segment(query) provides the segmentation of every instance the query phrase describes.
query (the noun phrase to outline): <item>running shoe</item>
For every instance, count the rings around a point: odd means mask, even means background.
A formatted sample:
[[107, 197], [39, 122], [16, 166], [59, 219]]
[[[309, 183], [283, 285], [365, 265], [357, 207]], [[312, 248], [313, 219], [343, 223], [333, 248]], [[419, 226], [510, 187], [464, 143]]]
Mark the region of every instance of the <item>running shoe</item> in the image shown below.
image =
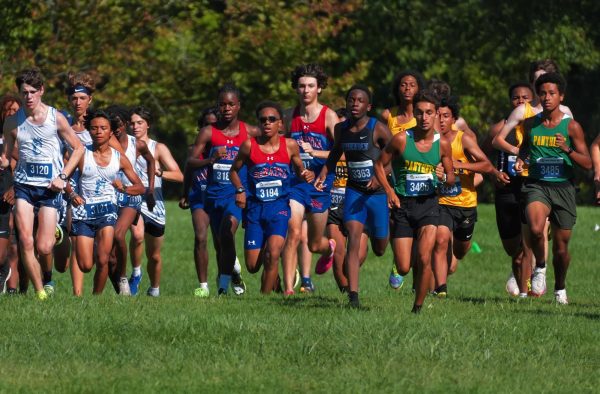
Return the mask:
[[447, 286], [448, 285], [444, 284], [435, 289], [432, 294], [438, 298], [443, 299], [447, 297]]
[[348, 293], [349, 306], [352, 308], [356, 308], [354, 309], [360, 308], [360, 304], [358, 294], [357, 292], [352, 291]]
[[566, 289], [561, 289], [563, 290], [556, 290], [554, 293], [556, 303], [562, 305], [567, 305], [568, 303], [567, 295], [566, 293]]
[[315, 287], [311, 279], [309, 278], [305, 279], [302, 279], [302, 283], [300, 288], [300, 292], [303, 293], [312, 293], [315, 291]]
[[155, 297], [159, 297], [160, 295], [159, 289], [157, 288], [155, 288], [149, 287], [146, 293], [148, 295], [146, 296]]
[[194, 296], [198, 298], [208, 298], [209, 296], [209, 289], [200, 287], [201, 288], [196, 288], [194, 291]]
[[49, 296], [53, 296], [55, 292], [55, 282], [51, 280], [51, 281], [44, 283], [43, 286], [44, 290], [48, 297]]
[[123, 296], [131, 296], [131, 292], [128, 279], [125, 277], [121, 277], [118, 284], [119, 288], [119, 294]]
[[506, 283], [506, 287], [505, 288], [509, 295], [513, 296], [514, 297], [518, 296], [520, 291], [519, 287], [513, 272], [511, 270], [511, 272]]
[[336, 243], [334, 239], [329, 239], [329, 246], [331, 251], [328, 256], [322, 256], [319, 258], [315, 267], [315, 274], [321, 275], [327, 272], [332, 267], [334, 259], [334, 254], [336, 246]]
[[540, 297], [546, 293], [546, 267], [542, 268], [536, 267], [533, 274], [531, 289], [532, 296], [536, 297]]
[[63, 232], [63, 231], [61, 226], [57, 224], [55, 230], [55, 246], [58, 246], [62, 244], [64, 235]]
[[139, 286], [140, 286], [143, 274], [141, 272], [139, 276], [135, 276], [132, 274], [129, 280], [130, 294], [133, 296], [137, 295], [139, 291]]
[[217, 295], [220, 296], [227, 296], [227, 290], [222, 288], [219, 288], [218, 291]]
[[36, 292], [36, 296], [37, 300], [42, 301], [48, 300], [49, 296], [45, 290], [41, 290], [38, 292]]
[[246, 290], [246, 286], [245, 283], [242, 278], [241, 273], [232, 272], [231, 283], [231, 287], [235, 295], [240, 295], [244, 294]]
[[0, 268], [0, 294], [4, 294], [6, 292], [7, 282], [10, 278], [12, 273], [9, 262], [5, 262]]
[[18, 290], [15, 288], [8, 288], [7, 291], [6, 295], [13, 296], [18, 295]]
[[397, 269], [396, 269], [395, 265], [394, 265], [390, 273], [389, 278], [389, 284], [391, 288], [396, 290], [401, 288], [403, 285], [404, 281], [404, 277], [398, 273]]

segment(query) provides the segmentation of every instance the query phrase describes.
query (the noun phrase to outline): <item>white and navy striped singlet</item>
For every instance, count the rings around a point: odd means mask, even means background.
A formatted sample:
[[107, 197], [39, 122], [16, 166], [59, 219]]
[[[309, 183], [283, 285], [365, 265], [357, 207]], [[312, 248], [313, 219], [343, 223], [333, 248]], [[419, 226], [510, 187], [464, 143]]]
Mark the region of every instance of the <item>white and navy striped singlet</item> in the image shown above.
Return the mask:
[[[166, 213], [162, 191], [162, 177], [155, 176], [154, 193], [156, 204], [153, 211], [149, 211], [145, 199], [143, 200], [141, 208], [141, 213], [147, 218], [161, 225], [166, 225]], [[147, 162], [141, 155], [136, 159], [135, 170], [145, 187], [148, 188]], [[147, 143], [148, 148], [153, 156], [155, 157], [155, 152], [157, 144], [156, 140], [149, 139]], [[157, 163], [157, 169], [158, 167], [158, 161]]]
[[83, 160], [83, 170], [79, 179], [79, 194], [85, 201], [85, 205], [73, 208], [73, 220], [87, 220], [110, 216], [117, 218], [116, 197], [114, 188], [112, 182], [117, 179], [120, 168], [120, 154], [117, 150], [110, 148], [112, 156], [108, 165], [104, 167], [97, 164], [94, 158], [92, 150], [86, 149]]
[[39, 187], [47, 187], [55, 177], [63, 171], [63, 161], [61, 151], [61, 142], [58, 134], [56, 109], [49, 106], [46, 118], [41, 125], [36, 125], [27, 120], [27, 116], [23, 108], [17, 112], [17, 135], [19, 158], [14, 174], [14, 179], [16, 183]]

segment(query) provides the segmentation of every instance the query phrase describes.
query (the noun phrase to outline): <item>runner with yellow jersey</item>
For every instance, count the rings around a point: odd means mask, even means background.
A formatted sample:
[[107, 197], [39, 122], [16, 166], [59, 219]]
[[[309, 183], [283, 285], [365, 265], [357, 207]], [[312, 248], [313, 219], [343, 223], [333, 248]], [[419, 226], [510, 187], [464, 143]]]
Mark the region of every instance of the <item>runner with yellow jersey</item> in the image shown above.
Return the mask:
[[[435, 294], [439, 297], [447, 297], [447, 275], [456, 272], [458, 260], [463, 258], [471, 248], [471, 240], [477, 218], [477, 192], [475, 186], [475, 173], [487, 173], [495, 176], [498, 183], [504, 184], [510, 181], [508, 175], [497, 170], [479, 147], [476, 139], [456, 127], [455, 123], [459, 116], [459, 106], [456, 97], [442, 100], [438, 113], [442, 138], [451, 144], [452, 156], [454, 169], [457, 176], [454, 185], [448, 186], [441, 184], [438, 190], [439, 195], [440, 215], [436, 236], [433, 261], [433, 269], [435, 281]], [[442, 164], [438, 164], [438, 171], [443, 172]]]

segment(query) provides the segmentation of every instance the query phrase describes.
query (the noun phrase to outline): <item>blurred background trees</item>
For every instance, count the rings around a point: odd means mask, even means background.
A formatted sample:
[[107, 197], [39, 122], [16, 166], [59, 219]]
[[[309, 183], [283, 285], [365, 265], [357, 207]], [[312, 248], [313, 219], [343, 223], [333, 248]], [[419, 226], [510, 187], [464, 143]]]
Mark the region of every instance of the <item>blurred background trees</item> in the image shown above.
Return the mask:
[[[558, 63], [569, 84], [565, 101], [584, 128], [589, 143], [596, 136], [600, 122], [600, 32], [595, 24], [600, 18], [600, 3], [592, 0], [531, 2], [523, 1], [500, 2], [487, 0], [435, 1], [407, 0], [287, 1], [265, 0], [258, 2], [239, 0], [224, 1], [104, 0], [33, 0], [29, 2], [5, 2], [0, 8], [0, 93], [15, 91], [14, 76], [19, 69], [34, 65], [39, 66], [48, 78], [45, 101], [59, 108], [67, 107], [64, 85], [67, 71], [86, 70], [96, 75], [99, 87], [94, 97], [95, 106], [116, 103], [132, 106], [142, 104], [151, 108], [158, 119], [152, 130], [158, 138], [168, 144], [179, 161], [183, 163], [187, 144], [193, 142], [197, 114], [204, 108], [215, 104], [217, 88], [225, 82], [234, 82], [242, 92], [242, 119], [254, 122], [253, 108], [261, 100], [274, 99], [289, 107], [295, 103], [295, 96], [290, 86], [289, 75], [295, 65], [308, 62], [321, 63], [330, 75], [329, 86], [323, 92], [322, 101], [334, 107], [342, 106], [344, 93], [355, 81], [367, 84], [375, 93], [375, 113], [392, 104], [390, 86], [395, 74], [404, 69], [417, 69], [426, 77], [446, 80], [461, 99], [462, 115], [482, 137], [488, 132], [489, 124], [506, 116], [510, 109], [506, 90], [512, 82], [527, 79], [529, 61], [550, 57]], [[589, 180], [582, 172], [578, 177], [582, 200], [590, 200]]]

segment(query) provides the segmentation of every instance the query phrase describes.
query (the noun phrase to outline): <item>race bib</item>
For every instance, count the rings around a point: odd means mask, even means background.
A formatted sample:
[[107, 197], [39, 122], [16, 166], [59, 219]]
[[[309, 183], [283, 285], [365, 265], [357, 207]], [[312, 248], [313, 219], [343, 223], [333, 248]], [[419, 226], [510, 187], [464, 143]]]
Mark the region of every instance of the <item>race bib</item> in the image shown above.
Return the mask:
[[509, 176], [514, 177], [518, 175], [517, 171], [515, 170], [515, 166], [517, 158], [517, 156], [513, 155], [509, 155], [507, 158], [507, 172]]
[[25, 164], [25, 171], [27, 175], [28, 179], [32, 180], [45, 181], [52, 179], [52, 159], [38, 159], [34, 158]]
[[256, 184], [256, 197], [261, 201], [273, 201], [277, 199], [282, 193], [282, 180], [275, 180], [271, 181], [260, 182]]
[[310, 154], [306, 153], [300, 153], [300, 157], [303, 163], [305, 169], [310, 169], [313, 158]]
[[103, 217], [110, 214], [116, 213], [116, 207], [112, 200], [111, 196], [102, 196], [98, 197], [90, 197], [86, 198], [85, 209], [87, 218], [92, 219]]
[[333, 205], [338, 206], [343, 204], [345, 199], [345, 194], [346, 188], [336, 188], [334, 187], [331, 191], [331, 205]]
[[213, 182], [224, 184], [230, 184], [229, 173], [232, 164], [214, 163], [212, 169], [213, 167]]
[[406, 174], [406, 183], [405, 187], [407, 196], [425, 196], [434, 194], [433, 174]]
[[563, 158], [557, 157], [559, 158], [541, 158], [537, 159], [536, 164], [539, 170], [539, 173], [542, 179], [551, 179], [560, 178], [564, 177], [564, 162]]
[[348, 175], [349, 179], [355, 182], [362, 183], [366, 183], [371, 180], [374, 175], [374, 171], [373, 164], [372, 160], [365, 160], [367, 161], [355, 162], [351, 161], [347, 162], [348, 168]]
[[456, 176], [454, 185], [451, 186], [444, 183], [441, 183], [439, 189], [439, 194], [442, 196], [450, 197], [454, 197], [460, 195], [462, 191], [461, 183], [460, 181], [460, 177]]

